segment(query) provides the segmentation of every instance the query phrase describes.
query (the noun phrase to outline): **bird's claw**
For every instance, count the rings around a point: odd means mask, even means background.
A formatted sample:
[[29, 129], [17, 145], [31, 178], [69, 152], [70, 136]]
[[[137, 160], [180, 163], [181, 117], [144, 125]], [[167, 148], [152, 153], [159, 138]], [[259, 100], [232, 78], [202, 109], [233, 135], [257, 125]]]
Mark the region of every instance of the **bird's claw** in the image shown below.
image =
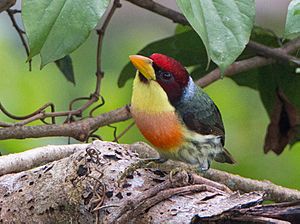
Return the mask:
[[158, 168], [158, 165], [167, 161], [167, 159], [161, 158], [139, 158], [137, 162], [133, 163], [125, 169], [117, 181], [118, 185], [129, 175], [134, 174], [132, 173], [138, 169], [145, 168]]
[[190, 182], [190, 177], [189, 173], [194, 170], [191, 170], [187, 168], [178, 167], [173, 169], [172, 169], [169, 174], [169, 178], [170, 182], [176, 184], [174, 180], [176, 179], [174, 177], [179, 174], [184, 175], [183, 180], [184, 183], [187, 184]]

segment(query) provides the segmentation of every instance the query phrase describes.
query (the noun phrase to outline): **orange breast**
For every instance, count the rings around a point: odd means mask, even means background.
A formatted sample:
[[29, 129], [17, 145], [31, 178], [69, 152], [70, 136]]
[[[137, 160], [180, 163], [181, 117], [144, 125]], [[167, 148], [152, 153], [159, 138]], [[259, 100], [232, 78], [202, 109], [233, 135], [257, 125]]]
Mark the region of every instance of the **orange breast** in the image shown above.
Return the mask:
[[167, 111], [169, 112], [154, 112], [150, 113], [139, 111], [135, 111], [133, 108], [132, 113], [134, 118], [137, 126], [145, 138], [156, 147], [162, 150], [167, 151], [176, 148], [182, 144], [183, 140], [183, 130], [175, 112]]

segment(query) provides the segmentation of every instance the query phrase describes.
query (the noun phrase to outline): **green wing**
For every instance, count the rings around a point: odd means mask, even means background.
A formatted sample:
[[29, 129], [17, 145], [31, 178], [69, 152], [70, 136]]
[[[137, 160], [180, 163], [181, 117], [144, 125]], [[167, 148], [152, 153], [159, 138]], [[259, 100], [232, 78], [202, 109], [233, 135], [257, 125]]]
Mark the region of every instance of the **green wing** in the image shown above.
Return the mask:
[[178, 103], [175, 107], [177, 112], [181, 117], [186, 126], [191, 130], [203, 135], [208, 135], [210, 134], [222, 137], [222, 143], [224, 146], [225, 140], [225, 132], [220, 112], [219, 110], [210, 97], [199, 87], [195, 86], [194, 94], [190, 97], [186, 97]]

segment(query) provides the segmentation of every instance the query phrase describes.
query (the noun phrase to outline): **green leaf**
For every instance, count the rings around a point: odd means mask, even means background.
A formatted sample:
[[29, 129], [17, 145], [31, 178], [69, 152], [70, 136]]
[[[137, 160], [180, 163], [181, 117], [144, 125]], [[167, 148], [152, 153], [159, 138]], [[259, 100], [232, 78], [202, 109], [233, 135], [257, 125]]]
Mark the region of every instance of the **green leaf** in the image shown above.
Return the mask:
[[[280, 154], [288, 143], [292, 147], [296, 142], [300, 141], [300, 124], [296, 117], [300, 117], [300, 75], [296, 73], [296, 69], [288, 65], [280, 64], [274, 64], [257, 69], [253, 69], [249, 71], [234, 75], [235, 76], [230, 76], [238, 85], [245, 86], [258, 90], [263, 104], [267, 111], [270, 118], [270, 123], [267, 129], [264, 148], [265, 152], [272, 150], [277, 154]], [[259, 28], [255, 28], [252, 33], [251, 38], [253, 40], [267, 45], [273, 47], [278, 47], [279, 43], [278, 38], [271, 33]], [[252, 57], [251, 52], [246, 50], [240, 57]]]
[[282, 152], [284, 148], [287, 144], [293, 145], [298, 141], [300, 141], [300, 124], [296, 117], [300, 117], [300, 76], [295, 73], [295, 69], [290, 66], [282, 64], [274, 64], [242, 73], [231, 77], [237, 84], [250, 87], [258, 90], [263, 104], [267, 111], [271, 121], [267, 130], [267, 134], [265, 140], [265, 152], [271, 150], [278, 154]]
[[294, 12], [294, 15], [299, 15], [300, 13], [300, 9], [296, 9]]
[[300, 32], [300, 22], [299, 24], [300, 17], [299, 13], [300, 9], [300, 0], [292, 0], [289, 5], [288, 8], [287, 18], [286, 20], [284, 36], [287, 38], [292, 39], [298, 36], [299, 36]]
[[63, 74], [67, 80], [71, 82], [75, 85], [75, 78], [73, 69], [72, 60], [70, 56], [68, 55], [60, 59], [55, 61], [55, 63], [59, 69]]
[[255, 4], [254, 0], [176, 0], [179, 7], [191, 25], [200, 36], [206, 48], [208, 57], [217, 64], [222, 72], [241, 54], [247, 43], [248, 43], [255, 15]]
[[178, 34], [186, 32], [192, 30], [192, 28], [190, 26], [186, 25], [178, 24], [175, 29], [175, 34]]
[[30, 52], [28, 60], [40, 53], [41, 57], [41, 67], [42, 67], [49, 63], [57, 60], [69, 54], [80, 46], [87, 38], [91, 30], [95, 28], [100, 18], [103, 14], [108, 6], [109, 0], [39, 0], [22, 0], [22, 17], [30, 48]]
[[[142, 50], [137, 53], [145, 56], [149, 56], [153, 53], [162, 53], [174, 58], [182, 63], [185, 67], [196, 65], [206, 65], [207, 63], [206, 50], [199, 37], [193, 30], [181, 33], [175, 35], [152, 43], [143, 48]], [[129, 62], [123, 69], [120, 74], [118, 81], [118, 86], [120, 87], [124, 86], [127, 80], [134, 77], [136, 72], [133, 66]], [[205, 70], [205, 66], [202, 66], [203, 70]]]
[[[254, 27], [251, 34], [251, 40], [268, 46], [276, 48], [276, 47], [280, 47], [279, 42], [279, 38], [276, 36], [271, 32], [259, 27]], [[238, 85], [245, 86], [258, 90], [258, 82], [260, 74], [260, 70], [258, 69], [253, 69], [248, 71], [240, 73], [229, 77], [233, 79]], [[256, 54], [253, 50], [250, 49], [250, 50], [246, 48], [243, 52], [239, 57], [238, 60], [243, 60], [257, 55]]]

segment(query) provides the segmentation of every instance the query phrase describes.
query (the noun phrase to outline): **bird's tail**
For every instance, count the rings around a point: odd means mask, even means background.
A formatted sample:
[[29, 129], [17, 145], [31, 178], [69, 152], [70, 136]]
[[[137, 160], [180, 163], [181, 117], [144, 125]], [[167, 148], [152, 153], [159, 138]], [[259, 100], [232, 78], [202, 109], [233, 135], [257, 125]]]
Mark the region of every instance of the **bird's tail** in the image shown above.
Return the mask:
[[236, 162], [232, 156], [226, 148], [222, 148], [224, 149], [216, 155], [214, 159], [216, 161], [222, 163], [227, 163], [232, 164], [236, 163]]

